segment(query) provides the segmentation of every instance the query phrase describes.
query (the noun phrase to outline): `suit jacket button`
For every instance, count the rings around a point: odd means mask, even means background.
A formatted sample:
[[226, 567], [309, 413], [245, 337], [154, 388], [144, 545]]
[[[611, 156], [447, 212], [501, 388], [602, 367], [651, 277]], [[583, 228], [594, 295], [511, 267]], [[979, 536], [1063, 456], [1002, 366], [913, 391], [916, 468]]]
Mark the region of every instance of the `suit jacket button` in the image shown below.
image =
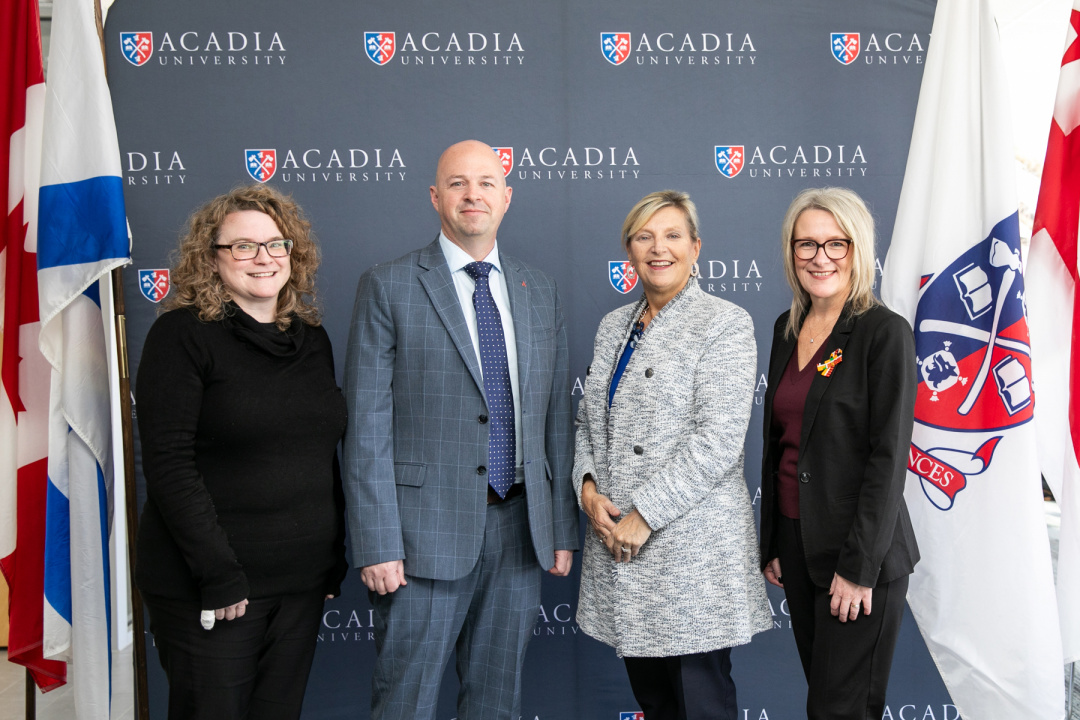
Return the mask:
[[586, 376], [591, 375], [591, 365], [588, 365], [586, 371]]
[[799, 475], [799, 479], [801, 483], [807, 483], [810, 481], [811, 477], [810, 473], [806, 472], [801, 472]]
[[478, 416], [478, 420], [480, 424], [486, 424], [488, 421], [488, 416], [485, 414], [481, 414]]
[[647, 368], [645, 371], [645, 378], [649, 378], [653, 377], [655, 371], [651, 368]]
[[638, 455], [642, 455], [644, 451], [643, 447], [639, 445], [635, 445], [633, 448], [633, 452]]
[[478, 466], [477, 469], [477, 474], [480, 475], [485, 475], [486, 473], [486, 467], [484, 466]]

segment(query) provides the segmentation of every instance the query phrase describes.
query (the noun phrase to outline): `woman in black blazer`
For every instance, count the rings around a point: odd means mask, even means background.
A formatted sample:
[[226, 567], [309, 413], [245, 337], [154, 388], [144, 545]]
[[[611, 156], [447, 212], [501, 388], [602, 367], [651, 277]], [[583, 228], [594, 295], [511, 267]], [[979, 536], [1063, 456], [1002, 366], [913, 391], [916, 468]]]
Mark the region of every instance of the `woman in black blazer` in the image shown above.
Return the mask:
[[879, 719], [883, 713], [889, 671], [903, 613], [908, 580], [919, 555], [903, 495], [917, 383], [913, 335], [909, 324], [874, 298], [874, 225], [866, 205], [853, 191], [838, 188], [805, 189], [791, 202], [782, 227], [784, 270], [794, 295], [791, 307], [775, 323], [764, 409], [762, 480], [761, 555], [765, 579], [785, 590], [795, 638], [808, 683], [807, 715], [808, 719]]

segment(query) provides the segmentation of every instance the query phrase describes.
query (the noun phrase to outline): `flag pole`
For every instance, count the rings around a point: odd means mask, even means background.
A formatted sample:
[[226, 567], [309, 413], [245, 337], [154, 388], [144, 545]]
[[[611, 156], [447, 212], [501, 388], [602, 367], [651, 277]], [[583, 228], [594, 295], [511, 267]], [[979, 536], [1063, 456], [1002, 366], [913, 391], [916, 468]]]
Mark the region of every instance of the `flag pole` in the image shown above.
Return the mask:
[[1075, 662], [1070, 663], [1069, 689], [1068, 700], [1067, 714], [1066, 716], [1067, 720], [1072, 720], [1074, 690], [1075, 674]]
[[36, 714], [36, 685], [31, 673], [28, 668], [25, 672], [25, 703], [24, 714], [25, 720], [35, 720]]
[[[134, 463], [131, 392], [126, 333], [126, 309], [124, 299], [122, 266], [111, 271], [115, 333], [119, 382], [120, 417], [122, 430], [128, 560], [128, 571], [135, 567], [138, 523], [137, 494]], [[149, 720], [144, 614], [141, 596], [134, 582], [130, 582], [130, 595], [133, 619], [134, 713], [136, 720]], [[94, 9], [104, 71], [107, 79], [107, 66], [102, 12], [100, 0], [94, 0]]]
[[[137, 495], [135, 479], [131, 398], [131, 390], [126, 337], [126, 313], [123, 289], [123, 268], [115, 268], [111, 275], [114, 311], [114, 323], [117, 351], [119, 379], [120, 411], [123, 441], [123, 467], [125, 482], [125, 493], [128, 558], [128, 568], [134, 568], [136, 560], [136, 542], [138, 523]], [[135, 584], [130, 583], [130, 594], [133, 618], [134, 702], [135, 719], [148, 720], [149, 713], [144, 618], [141, 596]]]

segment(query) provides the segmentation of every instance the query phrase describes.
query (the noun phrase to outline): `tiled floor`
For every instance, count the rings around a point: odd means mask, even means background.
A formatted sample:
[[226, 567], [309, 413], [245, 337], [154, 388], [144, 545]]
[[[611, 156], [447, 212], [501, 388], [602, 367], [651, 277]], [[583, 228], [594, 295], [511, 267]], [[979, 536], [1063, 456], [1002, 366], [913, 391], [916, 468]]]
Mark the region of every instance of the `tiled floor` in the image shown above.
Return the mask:
[[[0, 720], [23, 720], [25, 716], [25, 673], [22, 667], [6, 662], [6, 651], [0, 665]], [[116, 691], [110, 720], [134, 720], [132, 684], [132, 658], [130, 649], [115, 655], [114, 660], [114, 687]], [[75, 718], [72, 692], [68, 685], [45, 695], [37, 694], [37, 720], [71, 720]], [[1046, 502], [1047, 525], [1054, 561], [1056, 566], [1060, 520], [1060, 513], [1056, 503]], [[1070, 720], [1080, 720], [1080, 671], [1073, 684], [1074, 706]], [[1069, 676], [1067, 670], [1064, 681], [1068, 682]]]
[[[1060, 525], [1060, 510], [1056, 502], [1046, 502], [1046, 516], [1052, 554], [1056, 574], [1059, 535]], [[1080, 720], [1080, 668], [1078, 668], [1072, 680], [1072, 697], [1073, 705], [1069, 720]], [[1069, 668], [1067, 667], [1064, 680], [1067, 687], [1070, 680]]]
[[[6, 661], [6, 649], [0, 664], [0, 720], [22, 720], [26, 717], [25, 700], [26, 672], [22, 667]], [[111, 720], [134, 720], [132, 684], [133, 680], [132, 653], [130, 649], [116, 654], [113, 659], [113, 679], [114, 695], [111, 716]], [[74, 695], [69, 684], [45, 694], [36, 691], [36, 720], [75, 720]]]

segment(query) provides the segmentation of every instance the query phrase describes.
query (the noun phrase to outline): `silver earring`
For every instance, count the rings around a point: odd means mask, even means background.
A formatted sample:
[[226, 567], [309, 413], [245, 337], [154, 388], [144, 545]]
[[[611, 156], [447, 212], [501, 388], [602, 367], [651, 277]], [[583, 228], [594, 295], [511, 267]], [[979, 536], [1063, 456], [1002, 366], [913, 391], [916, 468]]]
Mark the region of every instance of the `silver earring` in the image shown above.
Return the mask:
[[700, 273], [699, 267], [697, 262], [694, 262], [691, 269], [691, 277], [699, 277]]

